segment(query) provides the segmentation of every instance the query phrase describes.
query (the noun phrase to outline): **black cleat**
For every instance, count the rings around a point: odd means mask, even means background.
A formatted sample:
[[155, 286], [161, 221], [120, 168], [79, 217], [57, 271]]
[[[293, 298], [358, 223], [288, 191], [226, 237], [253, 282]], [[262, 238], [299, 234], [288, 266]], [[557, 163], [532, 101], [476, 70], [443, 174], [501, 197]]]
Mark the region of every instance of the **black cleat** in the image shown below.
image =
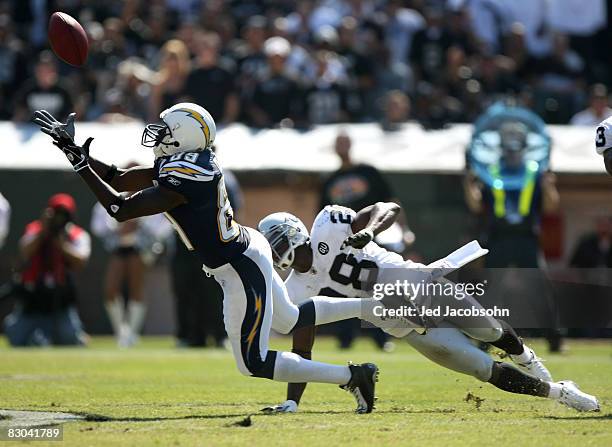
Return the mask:
[[339, 387], [353, 394], [357, 402], [356, 412], [360, 414], [367, 413], [371, 413], [374, 408], [375, 394], [375, 385], [378, 380], [379, 369], [374, 363], [365, 363], [358, 365], [348, 364], [351, 372], [351, 378], [347, 384]]

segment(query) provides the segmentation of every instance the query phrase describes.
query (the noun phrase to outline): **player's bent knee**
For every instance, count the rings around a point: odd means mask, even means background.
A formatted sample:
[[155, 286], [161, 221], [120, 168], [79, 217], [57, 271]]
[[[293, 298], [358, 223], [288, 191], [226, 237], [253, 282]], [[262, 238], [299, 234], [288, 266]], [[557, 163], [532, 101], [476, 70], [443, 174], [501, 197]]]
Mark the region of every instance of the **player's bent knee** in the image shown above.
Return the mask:
[[291, 333], [295, 325], [295, 321], [291, 322], [286, 321], [282, 320], [278, 320], [274, 319], [272, 324], [272, 328], [277, 332], [281, 334], [286, 335]]
[[255, 377], [271, 379], [272, 381], [274, 374], [274, 370], [276, 359], [276, 351], [268, 351], [265, 359], [263, 360], [257, 355], [250, 358], [246, 365], [248, 372], [246, 375], [249, 375]]
[[503, 334], [503, 330], [501, 326], [500, 327], [494, 326], [496, 327], [478, 328], [472, 328], [465, 331], [468, 335], [475, 339], [485, 342], [490, 343], [499, 340]]

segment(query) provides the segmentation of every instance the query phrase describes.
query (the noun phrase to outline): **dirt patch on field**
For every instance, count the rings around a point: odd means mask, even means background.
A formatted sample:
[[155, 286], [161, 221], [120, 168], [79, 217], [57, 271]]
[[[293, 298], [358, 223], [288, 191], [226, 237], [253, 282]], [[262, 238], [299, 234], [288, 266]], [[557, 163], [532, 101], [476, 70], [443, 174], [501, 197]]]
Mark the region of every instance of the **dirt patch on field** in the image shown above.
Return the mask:
[[73, 421], [84, 420], [84, 417], [76, 414], [60, 412], [26, 411], [14, 410], [0, 410], [0, 427], [14, 426], [23, 427], [33, 427], [54, 425]]

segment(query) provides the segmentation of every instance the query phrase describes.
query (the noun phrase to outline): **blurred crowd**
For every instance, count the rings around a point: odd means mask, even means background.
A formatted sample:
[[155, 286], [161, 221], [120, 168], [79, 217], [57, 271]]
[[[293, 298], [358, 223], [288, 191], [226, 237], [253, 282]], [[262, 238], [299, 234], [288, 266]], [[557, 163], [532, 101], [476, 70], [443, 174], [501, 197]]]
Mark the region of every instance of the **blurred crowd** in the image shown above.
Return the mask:
[[[34, 109], [45, 108], [61, 116], [75, 109], [80, 120], [117, 121], [135, 120], [156, 121], [160, 110], [184, 98], [204, 105], [220, 125], [238, 121], [257, 127], [307, 127], [320, 123], [378, 121], [388, 130], [411, 118], [428, 128], [438, 128], [450, 122], [470, 122], [495, 100], [511, 95], [538, 113], [548, 123], [568, 123], [577, 112], [576, 124], [593, 124], [608, 115], [606, 86], [611, 82], [608, 16], [608, 0], [589, 0], [587, 8], [582, 0], [209, 0], [39, 0], [0, 0], [0, 119], [26, 121]], [[88, 62], [77, 70], [61, 63], [48, 50], [46, 30], [49, 13], [60, 9], [82, 22], [90, 41]]]

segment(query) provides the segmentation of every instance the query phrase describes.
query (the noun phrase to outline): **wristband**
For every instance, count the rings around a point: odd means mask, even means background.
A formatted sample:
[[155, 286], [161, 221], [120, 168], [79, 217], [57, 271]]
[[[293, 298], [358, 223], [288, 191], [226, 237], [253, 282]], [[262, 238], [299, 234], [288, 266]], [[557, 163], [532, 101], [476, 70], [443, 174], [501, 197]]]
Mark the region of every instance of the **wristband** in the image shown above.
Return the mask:
[[118, 170], [117, 166], [113, 163], [109, 168], [105, 175], [103, 176], [102, 180], [107, 183], [110, 183], [115, 176]]

